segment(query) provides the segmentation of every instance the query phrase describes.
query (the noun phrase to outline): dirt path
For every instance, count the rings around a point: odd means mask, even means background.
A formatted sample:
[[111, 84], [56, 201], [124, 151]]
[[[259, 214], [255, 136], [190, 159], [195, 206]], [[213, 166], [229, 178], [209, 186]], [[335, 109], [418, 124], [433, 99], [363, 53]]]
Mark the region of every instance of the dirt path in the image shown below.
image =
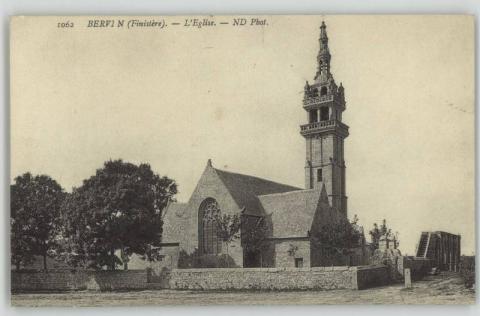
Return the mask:
[[430, 277], [422, 281], [415, 282], [413, 289], [406, 289], [400, 284], [358, 291], [352, 290], [310, 291], [266, 292], [206, 292], [162, 290], [154, 291], [122, 292], [106, 292], [102, 293], [92, 292], [80, 292], [49, 294], [17, 294], [12, 296], [12, 305], [17, 306], [123, 306], [154, 305], [222, 305], [226, 304], [241, 305], [308, 304], [475, 304], [475, 291], [465, 289], [462, 280], [454, 274], [445, 274], [440, 276]]

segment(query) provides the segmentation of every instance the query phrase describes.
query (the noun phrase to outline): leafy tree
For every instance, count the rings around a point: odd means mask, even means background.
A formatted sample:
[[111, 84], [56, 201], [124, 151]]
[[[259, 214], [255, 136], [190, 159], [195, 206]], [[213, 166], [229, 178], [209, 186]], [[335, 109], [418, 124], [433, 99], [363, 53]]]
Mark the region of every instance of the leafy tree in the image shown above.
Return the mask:
[[333, 222], [327, 222], [321, 225], [320, 229], [316, 229], [310, 236], [312, 244], [317, 251], [321, 250], [324, 257], [324, 259], [334, 262], [338, 256], [345, 256], [351, 254], [354, 248], [358, 247], [362, 238], [361, 233], [354, 228], [347, 218], [341, 217], [333, 219]]
[[269, 244], [266, 240], [269, 235], [269, 228], [267, 224], [266, 219], [263, 217], [248, 216], [244, 215], [242, 218], [242, 245], [246, 253], [260, 254], [260, 266], [263, 266], [263, 253], [269, 248]]
[[357, 215], [356, 213], [351, 221], [352, 226], [353, 225], [357, 225], [357, 224], [359, 220], [358, 216]]
[[[129, 256], [135, 253], [150, 261], [158, 259], [162, 230], [162, 211], [167, 205], [169, 201], [173, 201], [178, 189], [175, 181], [167, 177], [161, 177], [153, 172], [148, 164], [136, 165], [118, 160], [105, 162], [103, 168], [97, 170], [95, 175], [84, 181], [81, 187], [75, 188], [66, 200], [63, 206], [64, 234], [66, 242], [63, 253], [65, 260], [74, 266], [82, 266], [93, 267], [98, 269], [106, 266], [111, 270], [115, 270], [116, 266], [123, 263], [126, 270]], [[118, 249], [121, 253], [121, 259], [114, 254]]]
[[11, 263], [14, 264], [17, 271], [20, 270], [20, 266], [26, 266], [30, 264], [34, 261], [34, 248], [31, 241], [29, 236], [23, 233], [22, 225], [20, 225], [17, 218], [17, 220], [11, 220]]
[[236, 214], [231, 215], [229, 214], [221, 214], [221, 212], [217, 212], [211, 216], [215, 217], [212, 219], [216, 225], [216, 232], [217, 236], [226, 246], [227, 258], [229, 254], [229, 246], [232, 241], [239, 238], [239, 233], [241, 224], [240, 217]]
[[19, 269], [21, 265], [27, 265], [33, 262], [35, 254], [43, 257], [43, 269], [47, 270], [47, 254], [55, 249], [57, 241], [59, 226], [58, 218], [59, 219], [61, 204], [65, 194], [59, 184], [47, 175], [40, 175], [34, 176], [28, 172], [15, 178], [14, 183], [11, 188], [11, 262]]
[[389, 231], [386, 224], [386, 219], [383, 219], [382, 223], [379, 227], [376, 222], [375, 224], [374, 222], [373, 227], [369, 232], [369, 233], [371, 237], [371, 244], [372, 250], [375, 250], [379, 248], [379, 243], [380, 237], [388, 233]]

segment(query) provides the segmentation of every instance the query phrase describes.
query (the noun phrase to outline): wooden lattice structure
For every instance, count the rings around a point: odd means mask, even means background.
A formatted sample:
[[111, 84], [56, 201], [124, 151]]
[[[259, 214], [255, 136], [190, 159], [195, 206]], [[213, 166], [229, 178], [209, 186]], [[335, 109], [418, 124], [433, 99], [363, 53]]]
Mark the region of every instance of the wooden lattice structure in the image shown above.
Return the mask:
[[440, 231], [433, 232], [422, 232], [417, 248], [416, 257], [427, 258], [432, 260], [432, 266], [440, 269], [444, 271], [458, 271], [459, 261], [460, 263], [461, 237], [462, 236]]

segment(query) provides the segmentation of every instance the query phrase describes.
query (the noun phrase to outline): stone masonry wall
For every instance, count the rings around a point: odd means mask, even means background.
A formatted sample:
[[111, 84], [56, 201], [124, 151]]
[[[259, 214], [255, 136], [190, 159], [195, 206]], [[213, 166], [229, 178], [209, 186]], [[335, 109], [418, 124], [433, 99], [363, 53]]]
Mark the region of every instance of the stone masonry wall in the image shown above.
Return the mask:
[[310, 261], [310, 244], [309, 240], [283, 240], [281, 241], [275, 241], [275, 267], [280, 268], [291, 267], [295, 267], [295, 259], [303, 259], [303, 267], [307, 268], [311, 266]]
[[387, 285], [390, 281], [387, 267], [383, 265], [378, 266], [361, 266], [357, 267], [357, 288], [359, 290], [373, 287]]
[[425, 258], [414, 257], [406, 256], [401, 256], [397, 262], [397, 268], [396, 266], [398, 272], [403, 279], [404, 273], [404, 269], [409, 268], [411, 272], [412, 279], [417, 280], [422, 278], [431, 270], [432, 266], [432, 260]]
[[12, 292], [58, 291], [93, 290], [107, 291], [116, 290], [137, 290], [147, 288], [147, 274], [145, 270], [109, 271], [81, 271], [73, 272], [67, 270], [63, 271], [56, 271], [46, 272], [34, 271], [36, 272], [24, 271], [19, 272], [11, 271], [11, 288]]
[[12, 292], [74, 291], [79, 290], [114, 291], [140, 290], [149, 288], [153, 285], [163, 288], [168, 288], [180, 290], [295, 290], [320, 289], [324, 290], [337, 289], [362, 289], [386, 284], [388, 280], [388, 274], [385, 266], [367, 266], [363, 267], [325, 267], [303, 268], [239, 268], [217, 269], [177, 269], [170, 271], [166, 271], [160, 280], [147, 280], [147, 271], [143, 270], [113, 271], [78, 271], [74, 273], [69, 271], [41, 272], [18, 272], [12, 271], [11, 280], [11, 288]]
[[361, 289], [384, 284], [388, 281], [386, 268], [382, 266], [378, 267], [325, 267], [303, 268], [270, 268], [216, 269], [192, 269], [174, 270], [170, 272], [170, 276], [169, 285], [171, 289], [188, 290], [296, 290], [319, 289], [325, 290], [336, 289]]

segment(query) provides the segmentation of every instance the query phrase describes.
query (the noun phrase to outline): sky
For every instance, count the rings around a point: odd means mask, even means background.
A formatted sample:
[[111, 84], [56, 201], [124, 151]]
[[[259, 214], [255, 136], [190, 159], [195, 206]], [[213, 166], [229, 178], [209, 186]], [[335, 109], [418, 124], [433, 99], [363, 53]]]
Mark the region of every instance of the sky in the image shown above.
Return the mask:
[[299, 126], [306, 123], [306, 114], [302, 107], [303, 88], [306, 80], [314, 81], [320, 22], [326, 21], [331, 55], [331, 70], [336, 81], [344, 85], [347, 105], [342, 121], [350, 127], [350, 135], [345, 142], [346, 186], [350, 219], [357, 214], [366, 230], [385, 218], [389, 227], [398, 232], [402, 253], [413, 255], [421, 232], [441, 230], [462, 235], [462, 254], [473, 254], [475, 247], [474, 175], [474, 17], [467, 16], [265, 16], [268, 25], [233, 27], [233, 17], [209, 17], [217, 23], [216, 27], [184, 27], [185, 17], [142, 18], [182, 23], [164, 28], [87, 28], [89, 17], [71, 17], [74, 28], [60, 28], [56, 25], [66, 19], [53, 17], [13, 19], [11, 41], [11, 179], [25, 172], [50, 175], [68, 191], [79, 186], [109, 159], [122, 159], [133, 163], [148, 162], [155, 172], [175, 179], [179, 186], [178, 200], [187, 202], [209, 158], [216, 168], [252, 175], [300, 187], [304, 187], [305, 141], [299, 133]]

